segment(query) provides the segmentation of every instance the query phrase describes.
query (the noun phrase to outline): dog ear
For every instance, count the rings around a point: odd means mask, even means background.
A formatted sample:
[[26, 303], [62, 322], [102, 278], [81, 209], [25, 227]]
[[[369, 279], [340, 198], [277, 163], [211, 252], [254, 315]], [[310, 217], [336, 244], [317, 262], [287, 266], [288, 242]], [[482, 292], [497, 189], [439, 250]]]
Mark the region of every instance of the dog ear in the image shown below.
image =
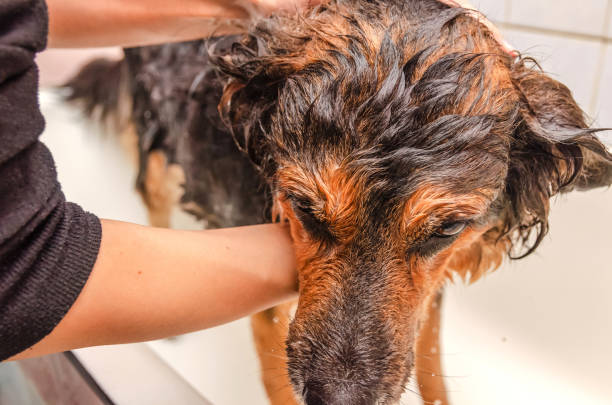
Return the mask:
[[610, 185], [612, 181], [612, 155], [595, 135], [602, 130], [588, 128], [584, 114], [576, 103], [567, 87], [528, 64], [529, 60], [523, 58], [512, 66], [511, 75], [513, 84], [519, 95], [519, 118], [511, 142], [509, 168], [506, 184], [505, 203], [504, 234], [513, 236], [527, 251], [522, 257], [535, 249], [547, 231], [547, 221], [550, 198], [559, 193], [576, 189], [583, 190]]
[[238, 147], [247, 154], [256, 167], [261, 171], [269, 169], [265, 160], [270, 154], [266, 152], [265, 132], [269, 130], [269, 118], [275, 107], [275, 102], [280, 86], [283, 81], [284, 72], [272, 63], [265, 42], [252, 35], [246, 35], [232, 43], [230, 51], [219, 52], [213, 47], [209, 47], [209, 56], [212, 63], [224, 76], [226, 82], [218, 108], [221, 117], [227, 127], [230, 131]]

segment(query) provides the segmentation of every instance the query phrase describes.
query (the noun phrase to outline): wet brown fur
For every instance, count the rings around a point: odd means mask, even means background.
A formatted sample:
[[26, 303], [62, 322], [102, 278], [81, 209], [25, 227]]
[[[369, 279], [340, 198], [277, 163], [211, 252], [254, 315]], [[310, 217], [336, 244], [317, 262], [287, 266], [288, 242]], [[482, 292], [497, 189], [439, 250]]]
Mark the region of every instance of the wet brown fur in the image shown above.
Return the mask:
[[143, 186], [140, 193], [147, 208], [150, 224], [157, 227], [169, 228], [171, 224], [171, 217], [172, 211], [178, 204], [183, 194], [184, 174], [183, 170], [178, 164], [169, 164], [166, 156], [163, 151], [156, 150], [149, 153], [147, 157], [146, 171], [146, 175]]

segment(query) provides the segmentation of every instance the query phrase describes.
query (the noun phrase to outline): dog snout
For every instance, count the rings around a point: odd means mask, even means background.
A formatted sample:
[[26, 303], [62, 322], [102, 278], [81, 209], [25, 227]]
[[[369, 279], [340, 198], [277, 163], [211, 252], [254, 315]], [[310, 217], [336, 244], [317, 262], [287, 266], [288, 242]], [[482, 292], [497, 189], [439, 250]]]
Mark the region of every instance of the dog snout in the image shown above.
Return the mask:
[[359, 322], [348, 322], [335, 312], [327, 318], [335, 320], [313, 334], [304, 331], [290, 330], [287, 348], [289, 375], [296, 391], [306, 405], [374, 405], [382, 403], [380, 398], [396, 398], [403, 389], [403, 383], [412, 366], [411, 346], [398, 347], [394, 343], [394, 335], [381, 323], [361, 318]]
[[373, 405], [378, 402], [372, 399], [372, 394], [358, 384], [341, 382], [330, 383], [326, 384], [316, 380], [310, 380], [305, 383], [304, 398], [306, 405]]
[[307, 404], [344, 405], [365, 405], [388, 404], [399, 398], [414, 365], [413, 355], [416, 319], [410, 305], [401, 299], [403, 291], [397, 291], [397, 282], [404, 269], [396, 268], [381, 259], [372, 258], [356, 247], [344, 254], [344, 265], [331, 268], [316, 268], [317, 277], [306, 279], [301, 285], [301, 294], [296, 315], [289, 328], [286, 344], [288, 373], [296, 395]]

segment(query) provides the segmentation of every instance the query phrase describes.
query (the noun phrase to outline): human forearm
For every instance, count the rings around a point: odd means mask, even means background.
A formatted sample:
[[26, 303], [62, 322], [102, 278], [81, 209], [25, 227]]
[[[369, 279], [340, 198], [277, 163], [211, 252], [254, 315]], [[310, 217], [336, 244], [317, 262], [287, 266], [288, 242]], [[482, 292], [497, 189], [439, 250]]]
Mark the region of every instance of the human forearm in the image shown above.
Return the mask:
[[255, 312], [296, 296], [296, 278], [294, 258], [290, 239], [284, 228], [278, 224], [207, 231], [181, 231], [152, 228], [112, 221], [102, 221], [102, 242], [99, 255], [89, 280], [74, 305], [53, 332], [36, 345], [18, 355], [14, 359], [30, 357], [87, 346], [141, 341], [176, 335], [217, 325]]
[[[235, 1], [207, 0], [188, 0], [174, 1], [152, 0], [94, 0], [90, 1], [76, 0], [47, 0], [50, 21], [49, 30], [49, 47], [58, 47], [129, 46], [203, 38], [212, 34], [217, 30], [221, 33], [228, 33], [231, 22], [227, 19], [243, 19], [247, 17], [245, 9], [236, 5]], [[223, 18], [223, 25], [219, 20]]]
[[147, 0], [46, 0], [49, 11], [49, 47], [71, 48], [82, 47], [115, 46], [128, 47], [205, 38], [210, 36], [242, 32], [240, 27], [253, 12], [260, 14], [268, 14], [284, 10], [294, 10], [318, 4], [321, 0], [183, 0], [179, 1]]

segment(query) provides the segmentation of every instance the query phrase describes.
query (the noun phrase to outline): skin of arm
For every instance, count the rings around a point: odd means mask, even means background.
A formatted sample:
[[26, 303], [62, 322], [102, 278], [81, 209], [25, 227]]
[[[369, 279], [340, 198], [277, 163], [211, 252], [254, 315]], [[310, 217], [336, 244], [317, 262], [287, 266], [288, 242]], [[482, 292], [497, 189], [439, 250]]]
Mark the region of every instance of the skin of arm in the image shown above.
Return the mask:
[[116, 221], [102, 220], [102, 240], [99, 254], [89, 279], [75, 303], [64, 318], [53, 331], [37, 344], [10, 359], [15, 360], [83, 347], [150, 340], [207, 328], [231, 321], [297, 297], [297, 273], [291, 238], [284, 225], [271, 224], [203, 231], [183, 231], [148, 227]]
[[49, 16], [49, 28], [48, 45], [52, 48], [65, 48], [119, 46], [127, 47], [181, 41], [240, 32], [245, 20], [252, 14], [266, 14], [276, 11], [297, 9], [318, 3], [320, 1], [298, 0], [184, 0], [178, 1], [154, 0], [47, 0]]

